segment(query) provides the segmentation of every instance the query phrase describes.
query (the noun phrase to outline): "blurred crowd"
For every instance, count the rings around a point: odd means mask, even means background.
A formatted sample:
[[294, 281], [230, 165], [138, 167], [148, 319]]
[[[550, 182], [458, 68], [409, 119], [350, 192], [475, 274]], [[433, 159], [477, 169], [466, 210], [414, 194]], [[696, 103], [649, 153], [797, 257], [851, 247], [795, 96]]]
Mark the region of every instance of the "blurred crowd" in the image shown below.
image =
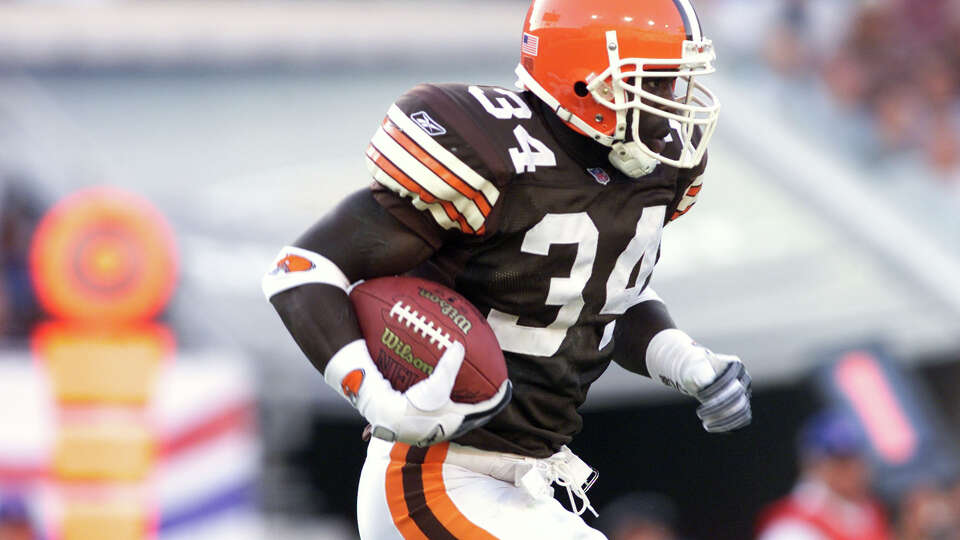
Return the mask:
[[[866, 116], [870, 141], [864, 141], [871, 158], [880, 162], [892, 155], [915, 154], [940, 176], [957, 181], [960, 177], [960, 46], [960, 3], [952, 0], [863, 0], [855, 6], [839, 37], [823, 49], [813, 37], [816, 31], [810, 0], [784, 0], [776, 29], [765, 48], [768, 62], [786, 77], [816, 76], [824, 83], [828, 93], [841, 108]], [[824, 136], [832, 136], [829, 127]]]
[[13, 174], [4, 175], [0, 174], [0, 342], [5, 338], [25, 338], [29, 333], [30, 328], [41, 318], [42, 312], [37, 300], [30, 277], [28, 257], [32, 235], [44, 212], [43, 203], [29, 179]]
[[[793, 488], [781, 498], [768, 504], [757, 516], [755, 539], [760, 540], [960, 540], [960, 481], [955, 478], [935, 478], [913, 482], [892, 500], [881, 499], [874, 490], [876, 477], [871, 468], [868, 443], [857, 424], [842, 412], [827, 410], [810, 417], [799, 431], [796, 451], [798, 475]], [[611, 540], [682, 540], [676, 504], [665, 496], [654, 493], [633, 493], [620, 498], [601, 509], [599, 520], [594, 524]]]
[[869, 447], [859, 427], [849, 418], [840, 412], [826, 411], [809, 419], [799, 434], [797, 451], [799, 475], [793, 490], [783, 498], [771, 504], [758, 518], [758, 540], [960, 540], [960, 483], [954, 478], [932, 478], [913, 481], [891, 500], [881, 500], [873, 492], [874, 479], [868, 457]]

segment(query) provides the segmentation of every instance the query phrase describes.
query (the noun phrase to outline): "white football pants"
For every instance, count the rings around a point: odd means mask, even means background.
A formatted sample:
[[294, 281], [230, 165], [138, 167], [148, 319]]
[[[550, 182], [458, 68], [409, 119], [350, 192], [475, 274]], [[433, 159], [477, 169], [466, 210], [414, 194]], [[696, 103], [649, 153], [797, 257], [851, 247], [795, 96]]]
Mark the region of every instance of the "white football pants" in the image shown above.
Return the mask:
[[[359, 485], [358, 500], [358, 524], [362, 540], [426, 539], [431, 540], [538, 540], [605, 540], [605, 536], [587, 525], [581, 517], [567, 510], [550, 494], [532, 494], [533, 490], [515, 485], [520, 474], [529, 470], [531, 459], [509, 454], [484, 451], [451, 443], [444, 443], [425, 448], [419, 448], [400, 443], [390, 443], [374, 438], [370, 442]], [[552, 479], [542, 478], [547, 486]]]

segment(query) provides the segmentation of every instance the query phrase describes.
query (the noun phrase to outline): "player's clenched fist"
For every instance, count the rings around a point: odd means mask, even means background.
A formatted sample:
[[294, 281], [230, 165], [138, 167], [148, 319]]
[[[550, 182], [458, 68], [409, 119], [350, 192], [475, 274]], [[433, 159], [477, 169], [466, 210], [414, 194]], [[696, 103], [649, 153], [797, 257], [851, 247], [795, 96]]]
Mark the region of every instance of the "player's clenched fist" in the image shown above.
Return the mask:
[[702, 420], [704, 428], [709, 432], [725, 432], [749, 425], [752, 418], [750, 399], [751, 395], [751, 379], [740, 359], [734, 356], [715, 354], [707, 350], [708, 356], [712, 356], [711, 363], [720, 366], [726, 366], [717, 371], [717, 378], [694, 395], [702, 404], [697, 410], [698, 417]]
[[509, 382], [501, 392], [487, 400], [472, 404], [452, 402], [450, 395], [464, 358], [464, 347], [455, 340], [444, 352], [430, 376], [415, 384], [402, 393], [392, 388], [390, 383], [380, 373], [374, 363], [363, 340], [357, 340], [344, 347], [331, 359], [324, 372], [325, 381], [353, 405], [372, 424], [372, 436], [389, 441], [398, 441], [417, 446], [425, 446], [453, 438], [484, 423], [501, 410], [508, 400], [503, 394], [510, 394]]
[[697, 410], [697, 414], [707, 432], [724, 432], [734, 430], [748, 425], [752, 418], [750, 401], [751, 393], [751, 379], [740, 359], [736, 356], [717, 354], [698, 344], [684, 332], [676, 329], [668, 329], [660, 332], [651, 340], [646, 352], [646, 365], [652, 378], [694, 397], [701, 403]]

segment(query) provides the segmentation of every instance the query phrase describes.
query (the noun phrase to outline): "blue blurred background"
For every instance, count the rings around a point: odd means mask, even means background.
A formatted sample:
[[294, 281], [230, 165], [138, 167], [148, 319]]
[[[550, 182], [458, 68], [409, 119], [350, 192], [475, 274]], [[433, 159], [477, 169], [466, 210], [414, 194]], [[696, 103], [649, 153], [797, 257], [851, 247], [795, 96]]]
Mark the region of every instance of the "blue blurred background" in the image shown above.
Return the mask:
[[[329, 390], [298, 350], [259, 291], [259, 278], [275, 254], [346, 194], [369, 184], [362, 151], [394, 98], [419, 82], [465, 82], [511, 86], [526, 1], [0, 1], [0, 478], [0, 528], [50, 538], [355, 538], [354, 495], [364, 453], [359, 416]], [[761, 507], [787, 493], [803, 469], [795, 442], [802, 421], [824, 406], [850, 411], [869, 441], [873, 492], [886, 506], [899, 538], [960, 538], [956, 440], [960, 414], [960, 79], [960, 3], [950, 0], [701, 0], [696, 3], [705, 32], [716, 42], [720, 69], [708, 82], [724, 104], [697, 210], [668, 227], [654, 285], [683, 329], [714, 350], [741, 355], [755, 378], [755, 423], [748, 431], [721, 438], [701, 433], [691, 403], [615, 366], [596, 384], [584, 409], [587, 426], [572, 448], [602, 473], [590, 497], [600, 511], [629, 492], [656, 492], [672, 504], [673, 526], [688, 538], [751, 539]], [[58, 375], [37, 345], [37, 325], [54, 317], [38, 298], [28, 259], [34, 231], [44, 215], [65, 197], [93, 186], [113, 186], [143, 197], [167, 218], [175, 241], [180, 274], [171, 301], [157, 318], [177, 343], [148, 377], [151, 390], [132, 406], [106, 397], [76, 403], [57, 397]], [[71, 474], [74, 459], [64, 435], [74, 422], [104, 426], [119, 417], [122, 425], [148, 425], [146, 465], [129, 474]], [[120, 435], [87, 441], [91, 448], [121, 454], [135, 444]]]

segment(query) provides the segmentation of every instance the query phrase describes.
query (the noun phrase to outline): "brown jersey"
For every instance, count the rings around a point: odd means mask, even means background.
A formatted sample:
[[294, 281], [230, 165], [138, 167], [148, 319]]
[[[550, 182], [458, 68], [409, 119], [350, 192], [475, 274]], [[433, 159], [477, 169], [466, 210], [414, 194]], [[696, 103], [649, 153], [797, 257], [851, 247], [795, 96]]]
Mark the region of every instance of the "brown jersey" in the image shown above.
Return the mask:
[[[657, 259], [663, 225], [688, 210], [700, 188], [698, 178], [704, 167], [680, 170], [661, 164], [648, 176], [633, 180], [612, 167], [606, 157], [607, 149], [570, 130], [532, 94], [494, 87], [449, 84], [417, 86], [395, 101], [367, 150], [367, 164], [376, 181], [373, 187], [378, 202], [435, 248], [433, 257], [413, 273], [451, 285], [486, 314], [504, 352], [515, 395], [505, 410], [483, 427], [466, 434], [456, 442], [485, 449], [541, 457], [552, 455], [578, 432], [582, 424], [577, 409], [584, 401], [590, 386], [603, 372], [611, 360], [613, 327], [618, 316], [650, 296], [646, 288]], [[681, 151], [676, 132], [670, 134], [664, 154], [675, 159]]]

